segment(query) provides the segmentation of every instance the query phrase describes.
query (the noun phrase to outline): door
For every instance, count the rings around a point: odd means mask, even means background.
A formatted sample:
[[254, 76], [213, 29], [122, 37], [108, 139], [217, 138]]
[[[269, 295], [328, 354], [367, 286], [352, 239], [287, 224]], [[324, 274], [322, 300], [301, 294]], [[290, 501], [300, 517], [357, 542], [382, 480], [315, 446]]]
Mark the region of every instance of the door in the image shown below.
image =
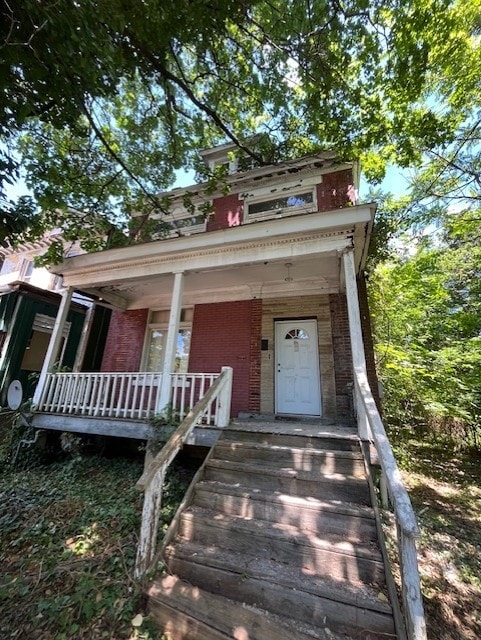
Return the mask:
[[294, 320], [292, 321], [276, 321], [275, 326], [275, 334], [276, 370], [275, 379], [276, 401], [276, 413], [310, 415], [321, 416], [321, 408], [318, 341], [316, 320]]

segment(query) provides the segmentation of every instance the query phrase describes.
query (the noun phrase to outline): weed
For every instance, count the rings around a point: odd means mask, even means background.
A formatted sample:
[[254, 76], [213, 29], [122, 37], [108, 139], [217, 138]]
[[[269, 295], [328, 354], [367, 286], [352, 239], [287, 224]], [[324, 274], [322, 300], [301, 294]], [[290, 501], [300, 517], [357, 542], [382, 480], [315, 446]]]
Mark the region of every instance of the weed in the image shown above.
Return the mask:
[[[142, 472], [141, 460], [74, 457], [70, 459], [25, 469], [5, 465], [0, 482], [0, 561], [3, 571], [0, 580], [0, 631], [2, 639], [33, 638], [40, 640], [86, 640], [94, 637], [109, 640], [158, 640], [159, 635], [150, 619], [144, 615], [141, 586], [132, 579], [143, 495], [135, 489], [135, 483]], [[177, 479], [175, 469], [166, 479], [162, 517], [163, 528], [167, 526], [186, 487]]]

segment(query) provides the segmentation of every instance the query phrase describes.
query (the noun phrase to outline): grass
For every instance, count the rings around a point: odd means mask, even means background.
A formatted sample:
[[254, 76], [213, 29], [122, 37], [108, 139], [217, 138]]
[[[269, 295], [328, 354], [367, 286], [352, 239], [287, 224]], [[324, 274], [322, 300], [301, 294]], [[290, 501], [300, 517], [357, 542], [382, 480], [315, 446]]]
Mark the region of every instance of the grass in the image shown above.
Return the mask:
[[[140, 520], [142, 495], [134, 486], [142, 471], [142, 461], [138, 459], [94, 457], [76, 457], [53, 462], [31, 458], [26, 466], [24, 453], [15, 469], [6, 462], [2, 463], [0, 482], [0, 562], [2, 569], [0, 580], [0, 636], [3, 640], [25, 638], [40, 640], [90, 639], [131, 640], [157, 640], [158, 635], [152, 622], [144, 614], [144, 604], [140, 585], [132, 579]], [[166, 529], [186, 488], [186, 482], [179, 479], [179, 473], [174, 472], [167, 478], [163, 498], [162, 527]]]

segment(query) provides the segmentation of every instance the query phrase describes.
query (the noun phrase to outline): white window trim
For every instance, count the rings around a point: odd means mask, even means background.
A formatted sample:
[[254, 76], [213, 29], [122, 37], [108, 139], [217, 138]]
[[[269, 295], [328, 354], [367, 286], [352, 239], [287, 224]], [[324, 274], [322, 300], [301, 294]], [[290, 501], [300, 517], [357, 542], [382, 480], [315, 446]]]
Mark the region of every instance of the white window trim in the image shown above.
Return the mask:
[[[238, 197], [243, 197], [244, 205], [244, 222], [248, 222], [287, 217], [301, 213], [310, 213], [318, 210], [317, 195], [317, 186], [321, 181], [320, 176], [309, 178], [301, 179], [294, 182], [281, 184], [276, 187], [265, 187], [241, 194]], [[304, 205], [291, 207], [275, 210], [268, 210], [253, 214], [249, 213], [249, 205], [260, 203], [287, 196], [293, 196], [308, 192], [312, 192], [312, 202]]]
[[[148, 322], [146, 326], [142, 356], [141, 361], [141, 371], [146, 372], [147, 368], [150, 340], [149, 340], [151, 332], [157, 330], [168, 330], [168, 322], [154, 323]], [[192, 331], [193, 322], [187, 322], [179, 322], [178, 330], [188, 330]], [[151, 309], [149, 313], [149, 321], [154, 313], [160, 311], [169, 311], [169, 309]], [[185, 308], [191, 308], [190, 306]]]

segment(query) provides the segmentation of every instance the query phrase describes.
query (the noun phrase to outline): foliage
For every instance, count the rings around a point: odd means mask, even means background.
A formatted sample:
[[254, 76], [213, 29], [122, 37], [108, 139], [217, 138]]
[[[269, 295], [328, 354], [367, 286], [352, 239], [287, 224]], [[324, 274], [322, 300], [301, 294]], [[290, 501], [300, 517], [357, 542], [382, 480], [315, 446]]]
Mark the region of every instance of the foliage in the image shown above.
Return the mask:
[[477, 640], [481, 635], [481, 569], [478, 549], [481, 542], [481, 477], [478, 453], [458, 450], [447, 438], [421, 436], [407, 429], [391, 430], [390, 437], [402, 474], [402, 479], [408, 490], [420, 525], [421, 537], [417, 543], [419, 565], [427, 624], [428, 637], [445, 640]]
[[[152, 640], [159, 637], [150, 619], [143, 614], [141, 586], [131, 579], [139, 527], [142, 495], [135, 489], [135, 483], [142, 472], [141, 460], [75, 457], [63, 461], [21, 470], [4, 464], [1, 481], [0, 542], [0, 557], [3, 571], [0, 583], [0, 600], [2, 611], [0, 626], [3, 638], [34, 637], [40, 640], [55, 640], [97, 638], [140, 640]], [[185, 490], [185, 485], [174, 470], [165, 482], [162, 515], [162, 529], [166, 528]]]
[[[138, 229], [127, 230], [130, 213], [166, 210], [158, 193], [172, 183], [174, 168], [195, 165], [195, 151], [219, 141], [231, 141], [244, 153], [261, 163], [335, 147], [342, 157], [362, 157], [366, 173], [373, 179], [381, 175], [387, 160], [405, 166], [420, 161], [424, 150], [452, 144], [458, 127], [468, 119], [468, 109], [479, 103], [480, 66], [477, 35], [481, 1], [465, 3], [460, 0], [352, 0], [330, 3], [320, 0], [222, 0], [121, 2], [117, 0], [87, 0], [81, 3], [23, 0], [16, 3], [2, 2], [0, 28], [3, 44], [0, 65], [0, 134], [4, 140], [0, 170], [6, 182], [15, 179], [21, 164], [41, 216], [33, 221], [33, 231], [61, 225], [69, 239], [83, 238], [88, 249], [96, 232], [112, 245], [135, 240]], [[249, 136], [259, 132], [267, 134], [252, 145]]]
[[168, 405], [162, 412], [156, 414], [149, 419], [149, 424], [151, 428], [151, 434], [149, 438], [147, 446], [149, 451], [154, 455], [158, 452], [176, 430], [181, 423], [180, 414], [172, 405]]
[[481, 391], [479, 387], [481, 376], [481, 243], [481, 216], [478, 209], [452, 214], [447, 211], [439, 229], [431, 238], [427, 235], [402, 247], [404, 252], [378, 265], [373, 273], [370, 284], [371, 306], [374, 318], [376, 348], [380, 373], [385, 389], [385, 409], [387, 418], [392, 424], [416, 427], [427, 426], [449, 432], [460, 442], [481, 449]]

